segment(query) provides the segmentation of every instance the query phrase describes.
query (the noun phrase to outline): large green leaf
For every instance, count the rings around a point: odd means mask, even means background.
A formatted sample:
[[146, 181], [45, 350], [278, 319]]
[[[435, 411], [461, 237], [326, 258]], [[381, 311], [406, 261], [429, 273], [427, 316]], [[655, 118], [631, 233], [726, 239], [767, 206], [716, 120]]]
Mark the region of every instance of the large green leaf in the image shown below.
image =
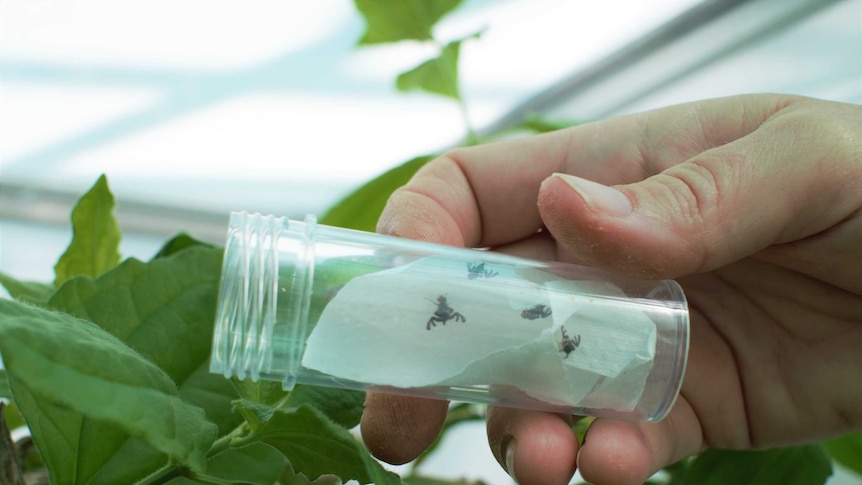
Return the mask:
[[[212, 374], [209, 370], [209, 360], [207, 356], [197, 367], [192, 374], [180, 382], [179, 388], [182, 399], [204, 409], [209, 419], [218, 426], [220, 434], [225, 434], [241, 423], [241, 417], [232, 412], [231, 402], [237, 398], [235, 391], [230, 382], [221, 375]], [[211, 341], [211, 336], [206, 338]]]
[[[173, 256], [160, 258], [148, 263], [130, 259], [98, 279], [76, 278], [61, 287], [50, 301], [51, 307], [93, 322], [125, 343], [166, 372], [177, 384], [185, 395], [194, 393], [195, 384], [199, 384], [206, 397], [191, 400], [209, 412], [217, 408], [230, 409], [230, 401], [237, 397], [230, 382], [207, 372], [212, 335], [222, 250], [202, 246], [190, 248]], [[238, 423], [233, 421], [217, 423], [224, 433]]]
[[0, 272], [0, 283], [14, 299], [42, 306], [46, 304], [51, 295], [55, 291], [55, 287], [51, 284], [37, 282], [21, 281], [15, 278]]
[[739, 485], [811, 485], [824, 483], [832, 472], [830, 460], [818, 444], [760, 451], [708, 450], [695, 458], [687, 469], [683, 484], [712, 485], [734, 484]]
[[295, 410], [305, 405], [315, 408], [337, 424], [348, 429], [359, 424], [364, 407], [365, 393], [357, 391], [304, 385], [300, 385], [291, 391], [284, 408]]
[[171, 256], [187, 248], [199, 246], [212, 247], [212, 245], [196, 239], [185, 233], [180, 233], [175, 236], [165, 243], [154, 256], [152, 259], [156, 259]]
[[121, 234], [113, 213], [115, 201], [108, 187], [106, 176], [102, 175], [95, 184], [77, 203], [71, 214], [73, 236], [70, 244], [55, 266], [55, 282], [58, 286], [73, 276], [82, 275], [96, 277], [117, 265], [120, 261], [119, 246]]
[[290, 461], [295, 471], [303, 474], [310, 478], [316, 478], [324, 474], [335, 474], [344, 481], [352, 479], [358, 481], [362, 484], [373, 483], [380, 485], [400, 484], [400, 479], [395, 475], [386, 471], [348, 431], [332, 422], [316, 409], [307, 406], [303, 406], [289, 413], [278, 409], [269, 420], [263, 423], [252, 438], [270, 445], [282, 452]]
[[405, 40], [432, 40], [432, 28], [438, 20], [457, 6], [462, 0], [355, 0], [355, 5], [366, 21], [366, 30], [359, 42], [360, 45], [394, 42]]
[[[167, 459], [165, 455], [152, 446], [138, 438], [129, 438], [129, 434], [111, 422], [100, 420], [86, 419], [82, 412], [47, 399], [23, 386], [14, 387], [15, 402], [26, 419], [36, 445], [47, 468], [51, 472], [55, 482], [64, 483], [89, 483], [96, 484], [133, 483], [166, 463]], [[104, 466], [106, 450], [112, 450], [122, 447], [124, 442], [135, 442], [139, 453], [123, 466]], [[98, 479], [107, 470], [109, 474], [107, 480]]]
[[265, 485], [272, 485], [277, 481], [286, 465], [285, 457], [277, 450], [267, 445], [260, 443], [257, 443], [238, 449], [230, 449], [212, 458], [207, 464], [207, 474], [223, 479], [240, 481], [245, 484], [250, 483]]
[[859, 432], [850, 434], [831, 440], [822, 443], [823, 448], [836, 462], [845, 467], [856, 472], [857, 474], [862, 475], [862, 432]]
[[461, 44], [460, 40], [448, 44], [443, 48], [439, 56], [428, 60], [414, 68], [399, 75], [396, 80], [396, 86], [400, 91], [405, 92], [416, 90], [421, 90], [457, 100], [461, 98], [458, 81], [458, 61]]
[[[244, 416], [246, 421], [254, 432], [258, 430], [263, 423], [271, 419], [276, 411], [289, 412], [294, 412], [303, 406], [312, 407], [338, 425], [348, 429], [358, 425], [364, 408], [365, 392], [307, 385], [298, 385], [289, 393], [282, 391], [283, 399], [275, 400], [262, 396], [250, 399], [246, 397], [234, 402], [235, 409]], [[241, 391], [247, 397], [249, 392]]]
[[[60, 288], [50, 302], [52, 307], [93, 322], [124, 342], [141, 355], [165, 371], [179, 387], [180, 397], [187, 402], [204, 409], [209, 419], [218, 426], [220, 435], [226, 433], [241, 422], [241, 417], [231, 413], [231, 401], [238, 396], [229, 381], [207, 371], [221, 258], [220, 249], [201, 246], [187, 248], [172, 256], [160, 258], [148, 263], [130, 259], [97, 279], [80, 277], [70, 280]], [[77, 423], [84, 440], [82, 445], [88, 448], [89, 472], [97, 483], [121, 483], [149, 474], [165, 464], [165, 456], [113, 428], [81, 417]], [[46, 409], [49, 418], [62, 411]]]
[[[96, 426], [92, 420], [85, 420], [82, 426], [84, 442], [88, 446], [81, 462], [88, 465], [90, 472], [78, 474], [91, 476], [86, 483], [94, 485], [101, 484], [106, 485], [124, 483], [132, 484], [149, 475], [156, 470], [163, 468], [169, 463], [165, 456], [146, 442], [142, 440], [119, 433], [109, 426]], [[104, 462], [96, 461], [96, 456], [109, 455]]]
[[420, 156], [389, 170], [368, 182], [355, 191], [344, 198], [327, 211], [320, 220], [321, 224], [367, 231], [372, 232], [376, 229], [377, 220], [382, 212], [389, 197], [397, 188], [407, 183], [414, 174], [434, 156]]
[[[271, 485], [277, 482], [286, 466], [286, 461], [283, 455], [277, 450], [263, 443], [256, 443], [245, 447], [229, 449], [212, 457], [207, 463], [206, 475], [223, 480], [234, 480], [234, 483], [261, 485]], [[178, 478], [167, 482], [171, 485], [192, 485], [201, 483], [185, 478]]]
[[91, 419], [109, 424], [117, 430], [144, 441], [177, 462], [196, 470], [204, 470], [206, 453], [216, 436], [216, 426], [206, 420], [204, 411], [183, 401], [175, 385], [163, 371], [103, 330], [89, 322], [64, 314], [52, 312], [15, 302], [0, 300], [0, 346], [15, 399], [30, 428], [47, 467], [56, 483], [86, 483], [90, 477], [81, 476], [82, 471], [92, 473], [91, 452], [96, 451], [83, 445], [88, 441], [97, 449], [103, 444], [80, 426], [81, 419]]

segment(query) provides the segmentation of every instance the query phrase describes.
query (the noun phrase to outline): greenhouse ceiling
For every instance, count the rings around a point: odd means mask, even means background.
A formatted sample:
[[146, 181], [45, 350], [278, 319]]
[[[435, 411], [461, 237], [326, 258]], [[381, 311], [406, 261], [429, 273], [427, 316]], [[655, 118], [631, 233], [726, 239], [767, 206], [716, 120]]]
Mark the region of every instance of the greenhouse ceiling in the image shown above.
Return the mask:
[[487, 135], [513, 125], [531, 113], [554, 119], [589, 120], [699, 98], [758, 91], [788, 92], [853, 102], [862, 102], [862, 0], [714, 0], [468, 1], [443, 19], [433, 34], [443, 42], [482, 32], [462, 45], [459, 63], [463, 104], [422, 92], [401, 93], [394, 87], [397, 75], [431, 57], [438, 45], [419, 42], [357, 47], [365, 24], [350, 0], [305, 2], [259, 1], [251, 7], [225, 2], [111, 2], [106, 0], [44, 1], [7, 0], [0, 9], [0, 218], [64, 223], [73, 200], [103, 172], [121, 201], [120, 216], [126, 230], [165, 234], [184, 228], [217, 239], [229, 210], [241, 209], [297, 216], [320, 212], [364, 181], [415, 156], [438, 152], [464, 140], [466, 119], [477, 132]]

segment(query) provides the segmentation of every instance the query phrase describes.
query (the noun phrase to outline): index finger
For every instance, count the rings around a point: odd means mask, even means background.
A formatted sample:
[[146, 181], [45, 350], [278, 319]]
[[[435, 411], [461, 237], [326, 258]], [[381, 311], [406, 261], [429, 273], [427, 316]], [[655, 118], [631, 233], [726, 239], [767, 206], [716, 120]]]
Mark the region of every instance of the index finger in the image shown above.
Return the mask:
[[378, 232], [457, 246], [475, 247], [494, 246], [519, 240], [537, 231], [542, 225], [536, 202], [541, 182], [551, 174], [562, 170], [568, 158], [568, 148], [573, 139], [595, 130], [586, 126], [572, 131], [567, 130], [531, 137], [453, 150], [430, 162], [416, 173], [411, 181], [392, 195], [378, 223]]
[[378, 223], [378, 232], [457, 246], [476, 247], [491, 247], [520, 240], [534, 233], [543, 226], [536, 203], [541, 182], [556, 172], [568, 173], [607, 185], [634, 183], [710, 148], [721, 145], [750, 133], [786, 99], [778, 96], [754, 95], [686, 104], [584, 125], [546, 134], [453, 150], [430, 162], [418, 172], [408, 184], [396, 191], [390, 199]]

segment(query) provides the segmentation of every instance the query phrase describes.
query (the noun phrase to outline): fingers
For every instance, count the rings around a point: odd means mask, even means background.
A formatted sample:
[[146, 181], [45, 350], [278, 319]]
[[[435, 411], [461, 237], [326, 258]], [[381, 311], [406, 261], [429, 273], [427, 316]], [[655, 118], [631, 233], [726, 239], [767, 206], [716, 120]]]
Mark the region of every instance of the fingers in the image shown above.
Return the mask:
[[490, 247], [515, 241], [534, 233], [543, 225], [536, 203], [542, 181], [555, 172], [571, 173], [604, 184], [630, 184], [684, 161], [702, 151], [725, 144], [751, 132], [791, 98], [771, 96], [749, 96], [676, 106], [641, 114], [587, 124], [543, 135], [454, 150], [424, 166], [407, 185], [394, 193], [379, 221], [378, 231], [399, 236], [470, 247]]
[[489, 442], [493, 454], [504, 469], [521, 485], [540, 484], [544, 485], [567, 484], [575, 472], [575, 460], [578, 450], [577, 440], [572, 430], [573, 417], [530, 411], [494, 407], [488, 409], [487, 426]]
[[[641, 182], [610, 187], [568, 175], [556, 175], [545, 181], [539, 195], [539, 207], [545, 224], [558, 241], [583, 262], [641, 276], [665, 278], [706, 271], [753, 254], [773, 244], [794, 241], [825, 230], [847, 218], [862, 205], [862, 135], [848, 136], [843, 126], [852, 126], [852, 122], [844, 120], [836, 124], [834, 112], [818, 116], [802, 103], [779, 113], [750, 134], [736, 141], [708, 150]], [[858, 117], [862, 128], [862, 115], [858, 110], [848, 116]]]
[[554, 134], [511, 142], [505, 142], [452, 151], [423, 167], [408, 184], [395, 192], [388, 202], [378, 223], [378, 232], [451, 245], [473, 247], [497, 245], [517, 240], [536, 232], [542, 224], [535, 203], [541, 181], [562, 165], [564, 138]]
[[623, 485], [644, 483], [649, 477], [662, 468], [683, 458], [702, 451], [704, 445], [700, 425], [694, 412], [685, 399], [680, 399], [668, 417], [660, 423], [637, 423], [603, 419], [593, 422], [580, 449], [571, 427], [574, 417], [540, 412], [501, 408], [489, 408], [487, 428], [490, 447], [498, 462], [520, 485], [541, 484], [568, 484], [577, 465], [584, 479], [590, 483]]
[[703, 442], [697, 417], [684, 399], [680, 399], [672, 412], [664, 421], [657, 423], [637, 423], [617, 421], [608, 419], [597, 419], [589, 428], [577, 461], [581, 475], [588, 483], [622, 485], [643, 483], [658, 470], [683, 458], [702, 451]]
[[367, 392], [366, 407], [362, 415], [361, 430], [363, 440], [371, 453], [379, 459], [392, 464], [402, 464], [413, 460], [433, 442], [439, 434], [444, 422], [448, 408], [447, 401], [412, 398]]

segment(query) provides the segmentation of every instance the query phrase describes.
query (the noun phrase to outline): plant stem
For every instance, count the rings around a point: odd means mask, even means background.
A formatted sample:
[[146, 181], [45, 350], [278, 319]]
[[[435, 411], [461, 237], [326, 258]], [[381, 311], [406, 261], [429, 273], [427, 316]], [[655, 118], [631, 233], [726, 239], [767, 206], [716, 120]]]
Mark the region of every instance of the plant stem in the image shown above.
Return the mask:
[[[221, 485], [222, 484], [232, 482], [216, 481], [211, 480], [221, 480], [219, 479], [198, 474], [185, 467], [170, 462], [160, 469], [136, 483], [136, 485], [160, 485], [166, 483], [175, 478], [180, 477], [185, 477], [196, 480], [202, 483]], [[232, 443], [238, 437], [247, 433], [246, 423], [242, 423], [229, 433], [216, 440], [212, 445], [207, 454], [207, 460], [232, 447]]]
[[137, 482], [136, 485], [160, 485], [168, 482], [174, 479], [185, 475], [187, 470], [185, 468], [175, 464], [173, 462], [169, 462], [168, 464], [146, 477]]
[[190, 472], [185, 476], [188, 478], [199, 483], [210, 485], [232, 485], [242, 482], [237, 482], [226, 480], [220, 479], [220, 478], [194, 472]]
[[231, 446], [231, 442], [233, 438], [234, 438], [238, 428], [233, 431], [223, 436], [215, 441], [212, 445], [210, 449], [207, 454], [207, 458], [212, 457], [226, 450]]

